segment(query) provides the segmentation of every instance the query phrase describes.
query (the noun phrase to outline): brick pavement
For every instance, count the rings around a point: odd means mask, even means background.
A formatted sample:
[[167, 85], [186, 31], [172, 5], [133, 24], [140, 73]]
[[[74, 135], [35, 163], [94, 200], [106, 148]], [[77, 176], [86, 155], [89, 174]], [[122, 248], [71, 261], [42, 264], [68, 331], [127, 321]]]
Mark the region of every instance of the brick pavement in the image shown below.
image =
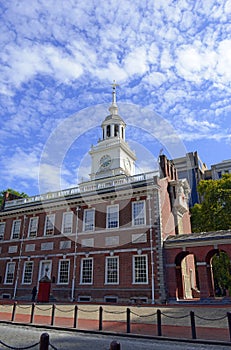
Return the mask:
[[[162, 336], [166, 337], [170, 337], [192, 339], [192, 334], [189, 313], [194, 310], [195, 316], [197, 339], [229, 341], [230, 339], [227, 317], [227, 311], [231, 311], [231, 305], [215, 306], [201, 306], [190, 305], [188, 306], [162, 306], [158, 307], [150, 306], [129, 306], [131, 313], [131, 333], [146, 335], [157, 336], [157, 320], [156, 313], [157, 309], [161, 310], [162, 316]], [[103, 309], [103, 317], [102, 330], [106, 332], [126, 333], [127, 329], [126, 318], [126, 310], [128, 306], [110, 305], [102, 305]], [[89, 304], [78, 304], [78, 308], [77, 329], [99, 331], [99, 305]], [[55, 310], [55, 315], [53, 325], [59, 327], [73, 328], [74, 324], [74, 304], [69, 304], [61, 305], [57, 304]], [[52, 315], [52, 305], [48, 304], [35, 304], [35, 310], [33, 320], [33, 324], [40, 325], [51, 325]], [[31, 320], [31, 304], [18, 304], [16, 307], [14, 322], [18, 323], [29, 324]], [[12, 304], [0, 304], [0, 321], [11, 321], [13, 306]]]

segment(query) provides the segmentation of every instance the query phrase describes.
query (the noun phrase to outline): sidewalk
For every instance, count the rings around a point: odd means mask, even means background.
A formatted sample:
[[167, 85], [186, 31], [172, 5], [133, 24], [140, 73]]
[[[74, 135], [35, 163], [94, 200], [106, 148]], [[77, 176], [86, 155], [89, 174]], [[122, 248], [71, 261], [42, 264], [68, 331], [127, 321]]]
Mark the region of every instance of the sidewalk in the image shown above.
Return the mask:
[[[196, 334], [197, 339], [212, 340], [230, 341], [229, 329], [228, 327], [227, 312], [231, 310], [231, 306], [194, 306], [191, 305], [187, 306], [166, 306], [162, 307], [144, 306], [129, 306], [131, 319], [130, 328], [130, 333], [137, 334], [156, 336], [158, 335], [157, 324], [157, 309], [161, 310], [162, 337], [170, 337], [192, 339], [192, 335], [190, 319], [190, 310], [195, 313]], [[102, 330], [106, 332], [127, 333], [127, 306], [111, 305], [102, 305], [103, 309], [102, 318]], [[78, 304], [77, 330], [99, 331], [99, 309], [100, 305], [90, 304]], [[74, 314], [75, 304], [57, 304], [54, 311], [53, 326], [72, 328], [74, 327]], [[52, 321], [52, 304], [35, 304], [33, 320], [33, 324], [42, 325], [51, 325]], [[14, 323], [30, 323], [31, 319], [31, 311], [32, 309], [31, 304], [17, 304], [14, 319]], [[5, 304], [0, 304], [0, 321], [11, 321], [12, 317], [13, 305]]]

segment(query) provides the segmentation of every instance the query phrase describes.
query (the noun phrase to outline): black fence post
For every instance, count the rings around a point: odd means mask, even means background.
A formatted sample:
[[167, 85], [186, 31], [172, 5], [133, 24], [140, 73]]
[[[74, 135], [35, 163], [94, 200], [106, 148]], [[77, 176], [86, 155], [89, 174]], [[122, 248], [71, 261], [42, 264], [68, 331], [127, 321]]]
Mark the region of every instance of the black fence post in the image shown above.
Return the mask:
[[120, 350], [121, 349], [120, 345], [121, 344], [116, 341], [112, 341], [110, 345], [110, 350]]
[[55, 304], [53, 304], [52, 307], [51, 323], [52, 327], [54, 325], [55, 311]]
[[231, 312], [227, 312], [228, 324], [229, 330], [230, 340], [231, 342]]
[[30, 323], [33, 323], [34, 319], [34, 313], [35, 307], [35, 303], [32, 303], [31, 308], [31, 312]]
[[157, 334], [158, 336], [162, 336], [162, 331], [161, 316], [161, 310], [157, 309]]
[[40, 341], [40, 345], [39, 350], [48, 350], [49, 348], [49, 334], [47, 333], [43, 333], [42, 335], [41, 333]]
[[130, 308], [127, 308], [127, 333], [130, 333], [131, 331], [131, 324], [130, 315], [131, 313]]
[[17, 302], [14, 302], [13, 307], [11, 320], [13, 323], [15, 316], [16, 310]]
[[196, 334], [196, 330], [195, 317], [195, 313], [192, 311], [190, 311], [191, 326], [192, 338], [193, 339], [197, 339]]
[[103, 328], [103, 309], [101, 305], [99, 308], [99, 330], [100, 332]]
[[79, 306], [75, 305], [74, 312], [74, 321], [73, 328], [77, 328], [77, 324], [78, 312], [78, 307]]

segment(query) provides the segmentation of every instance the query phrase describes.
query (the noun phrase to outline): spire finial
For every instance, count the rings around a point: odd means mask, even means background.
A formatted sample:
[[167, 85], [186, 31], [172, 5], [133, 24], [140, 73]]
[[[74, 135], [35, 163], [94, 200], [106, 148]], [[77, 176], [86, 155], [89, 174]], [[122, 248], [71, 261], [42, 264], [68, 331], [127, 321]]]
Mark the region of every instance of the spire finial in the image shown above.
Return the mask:
[[117, 82], [114, 80], [113, 81], [112, 85], [111, 83], [112, 87], [112, 104], [116, 104], [116, 87], [120, 85], [115, 83]]

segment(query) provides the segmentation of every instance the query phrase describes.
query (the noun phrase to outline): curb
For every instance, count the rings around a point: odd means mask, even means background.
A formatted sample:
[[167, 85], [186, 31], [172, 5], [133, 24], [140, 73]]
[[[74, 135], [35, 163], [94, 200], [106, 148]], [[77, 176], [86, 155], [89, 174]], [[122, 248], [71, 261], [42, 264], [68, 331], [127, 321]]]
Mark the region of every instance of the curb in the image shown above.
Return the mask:
[[80, 329], [69, 328], [47, 325], [43, 325], [23, 323], [7, 321], [0, 321], [0, 325], [2, 324], [18, 326], [29, 327], [41, 329], [56, 330], [66, 332], [80, 333], [87, 334], [92, 334], [108, 336], [114, 336], [118, 337], [136, 339], [140, 339], [155, 340], [160, 342], [163, 341], [176, 342], [196, 344], [209, 345], [218, 345], [231, 347], [231, 342], [221, 341], [209, 340], [197, 339], [177, 338], [161, 336], [155, 336], [145, 335], [126, 333], [119, 333], [111, 332], [99, 331]]

